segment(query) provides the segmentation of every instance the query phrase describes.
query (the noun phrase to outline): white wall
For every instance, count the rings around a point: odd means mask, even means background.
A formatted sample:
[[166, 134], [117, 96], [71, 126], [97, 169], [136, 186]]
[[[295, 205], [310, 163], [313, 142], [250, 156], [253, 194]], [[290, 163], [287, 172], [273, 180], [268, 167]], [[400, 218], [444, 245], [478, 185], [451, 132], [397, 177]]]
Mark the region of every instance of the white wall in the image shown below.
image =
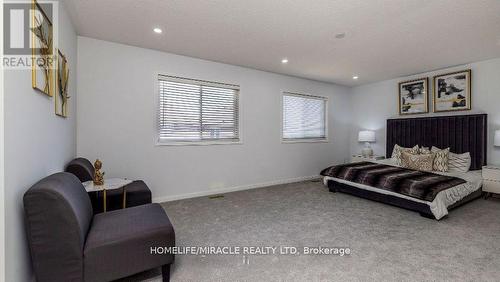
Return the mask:
[[[157, 201], [212, 193], [225, 190], [247, 188], [258, 185], [318, 175], [321, 169], [331, 163], [343, 161], [349, 154], [349, 88], [239, 67], [82, 37], [78, 37], [78, 91], [77, 154], [92, 160], [99, 158], [103, 161], [106, 177], [127, 177], [145, 180]], [[242, 122], [243, 145], [180, 146], [155, 146], [156, 113], [154, 99], [155, 73], [237, 84], [241, 86]], [[329, 143], [293, 144], [280, 144], [281, 94], [283, 90], [329, 96]]]
[[[488, 162], [494, 164], [500, 164], [500, 149], [493, 147], [494, 129], [500, 129], [500, 92], [497, 84], [500, 78], [500, 58], [444, 69], [370, 84], [352, 88], [352, 105], [353, 109], [351, 137], [351, 153], [356, 153], [360, 152], [362, 145], [357, 142], [357, 134], [360, 129], [365, 129], [376, 130], [376, 134], [377, 142], [371, 146], [376, 154], [385, 155], [386, 123], [386, 119], [398, 116], [398, 83], [406, 80], [424, 77], [429, 77], [429, 94], [430, 110], [432, 113], [432, 77], [439, 74], [471, 68], [472, 72], [472, 111], [464, 111], [454, 113], [456, 114], [464, 114], [478, 112], [484, 112], [488, 114], [489, 133], [488, 144]], [[423, 116], [437, 115], [438, 114], [430, 113]], [[442, 115], [450, 115], [450, 113], [439, 114]]]
[[[5, 204], [4, 189], [5, 185], [4, 178], [4, 115], [4, 75], [3, 64], [0, 64], [0, 282], [5, 282]], [[4, 55], [3, 50], [3, 34], [0, 38], [0, 54]], [[0, 0], [0, 15], [3, 15], [3, 0]], [[0, 23], [0, 30], [3, 30], [3, 19]]]
[[65, 164], [75, 156], [76, 150], [76, 99], [77, 41], [76, 34], [71, 22], [60, 4], [59, 9], [59, 42], [56, 46], [67, 56], [70, 68], [69, 92], [71, 97], [70, 101], [69, 118], [65, 119], [54, 115], [54, 99], [33, 90], [31, 86], [31, 70], [6, 70], [4, 90], [5, 94], [5, 182], [6, 226], [6, 281], [28, 281], [32, 279], [31, 265], [25, 233], [22, 197], [25, 191], [32, 185], [42, 178], [55, 172], [63, 170]]

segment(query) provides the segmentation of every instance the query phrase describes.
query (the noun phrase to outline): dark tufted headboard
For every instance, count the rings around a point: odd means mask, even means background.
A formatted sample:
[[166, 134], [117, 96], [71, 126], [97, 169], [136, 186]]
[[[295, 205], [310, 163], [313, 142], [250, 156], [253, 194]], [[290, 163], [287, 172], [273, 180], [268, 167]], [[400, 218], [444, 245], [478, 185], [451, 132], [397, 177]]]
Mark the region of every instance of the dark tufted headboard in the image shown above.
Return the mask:
[[429, 147], [434, 146], [441, 148], [445, 148], [450, 147], [450, 150], [455, 153], [461, 153], [470, 152], [472, 161], [471, 166], [471, 170], [476, 170], [480, 169], [487, 164], [487, 114], [472, 114], [470, 115], [440, 116], [416, 118], [390, 119], [387, 120], [386, 155], [390, 159], [395, 143], [404, 147], [410, 147], [417, 145]]

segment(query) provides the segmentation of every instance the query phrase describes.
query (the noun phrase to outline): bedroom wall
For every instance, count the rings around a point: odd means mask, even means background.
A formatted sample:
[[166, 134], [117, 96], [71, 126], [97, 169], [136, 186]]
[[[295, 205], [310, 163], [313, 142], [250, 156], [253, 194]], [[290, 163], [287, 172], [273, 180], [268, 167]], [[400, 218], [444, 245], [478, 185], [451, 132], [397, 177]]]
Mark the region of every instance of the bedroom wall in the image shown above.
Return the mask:
[[[5, 282], [5, 195], [4, 191], [5, 186], [4, 175], [4, 111], [4, 73], [3, 64], [0, 64], [0, 282]], [[0, 36], [0, 54], [4, 54], [3, 47], [3, 36]], [[0, 15], [3, 15], [3, 0], [0, 0]], [[3, 30], [3, 22], [0, 22], [0, 30]]]
[[69, 62], [70, 70], [69, 93], [71, 97], [69, 112], [70, 116], [66, 119], [56, 116], [54, 112], [54, 99], [33, 90], [31, 86], [31, 70], [5, 70], [4, 77], [5, 109], [5, 207], [6, 211], [5, 226], [5, 255], [6, 259], [5, 281], [32, 281], [33, 277], [24, 225], [24, 217], [22, 200], [24, 192], [40, 179], [53, 173], [63, 170], [65, 164], [76, 155], [76, 104], [77, 38], [71, 22], [63, 6], [59, 4], [59, 40], [56, 46], [64, 52]]
[[[145, 180], [151, 189], [156, 202], [255, 187], [264, 185], [305, 179], [319, 174], [320, 170], [329, 164], [344, 161], [349, 151], [349, 107], [350, 101], [349, 88], [230, 65], [87, 38], [78, 37], [79, 70], [78, 75], [78, 89], [77, 154], [92, 159], [101, 158], [107, 177], [126, 177]], [[241, 86], [242, 145], [179, 146], [155, 146], [156, 111], [154, 86], [156, 73], [236, 84]], [[312, 143], [282, 144], [280, 139], [281, 91], [301, 92], [329, 97], [329, 127], [330, 141], [326, 143]]]
[[500, 129], [500, 113], [499, 109], [500, 101], [500, 92], [498, 86], [498, 81], [500, 77], [500, 58], [482, 61], [414, 75], [373, 83], [352, 88], [352, 107], [353, 111], [352, 120], [352, 129], [350, 135], [351, 153], [356, 154], [360, 152], [363, 145], [357, 142], [357, 132], [362, 129], [376, 130], [376, 143], [372, 145], [375, 154], [385, 155], [385, 133], [386, 119], [398, 116], [398, 82], [429, 76], [429, 93], [430, 111], [432, 112], [432, 78], [434, 75], [471, 68], [472, 72], [472, 111], [465, 111], [453, 113], [443, 113], [437, 114], [431, 113], [423, 115], [414, 115], [414, 117], [421, 116], [464, 114], [480, 112], [484, 112], [488, 114], [488, 132], [489, 136], [488, 141], [488, 163], [493, 164], [500, 164], [500, 149], [493, 146], [494, 131]]

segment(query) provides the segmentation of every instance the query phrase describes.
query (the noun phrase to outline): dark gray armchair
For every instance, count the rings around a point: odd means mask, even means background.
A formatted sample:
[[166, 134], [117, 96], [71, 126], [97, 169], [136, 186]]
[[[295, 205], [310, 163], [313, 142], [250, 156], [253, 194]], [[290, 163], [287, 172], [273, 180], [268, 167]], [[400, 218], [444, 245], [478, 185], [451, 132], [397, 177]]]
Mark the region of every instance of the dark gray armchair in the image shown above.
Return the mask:
[[31, 187], [24, 195], [24, 206], [29, 244], [36, 280], [40, 282], [47, 281], [53, 282], [60, 281], [109, 281], [129, 276], [143, 271], [162, 266], [163, 281], [169, 281], [170, 264], [175, 260], [173, 255], [165, 255], [151, 254], [151, 247], [175, 247], [175, 234], [168, 217], [160, 205], [150, 204], [94, 215], [89, 197], [79, 179], [72, 174], [62, 172], [46, 177]]

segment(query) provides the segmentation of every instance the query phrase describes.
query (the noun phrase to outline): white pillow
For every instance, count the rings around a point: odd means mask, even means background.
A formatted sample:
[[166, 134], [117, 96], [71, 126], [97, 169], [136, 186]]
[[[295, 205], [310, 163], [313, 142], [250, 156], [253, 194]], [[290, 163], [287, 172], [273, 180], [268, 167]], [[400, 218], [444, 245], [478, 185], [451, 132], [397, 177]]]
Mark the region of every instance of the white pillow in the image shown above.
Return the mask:
[[[470, 170], [471, 162], [471, 157], [469, 152], [464, 153], [462, 154], [458, 154], [451, 152], [449, 154], [448, 165], [449, 171], [456, 172], [467, 172]], [[441, 149], [438, 148], [433, 146], [431, 152], [435, 152]]]
[[462, 154], [458, 154], [450, 152], [449, 159], [449, 169], [450, 171], [463, 172], [467, 172], [470, 170], [471, 162], [471, 157], [469, 152], [464, 153]]

